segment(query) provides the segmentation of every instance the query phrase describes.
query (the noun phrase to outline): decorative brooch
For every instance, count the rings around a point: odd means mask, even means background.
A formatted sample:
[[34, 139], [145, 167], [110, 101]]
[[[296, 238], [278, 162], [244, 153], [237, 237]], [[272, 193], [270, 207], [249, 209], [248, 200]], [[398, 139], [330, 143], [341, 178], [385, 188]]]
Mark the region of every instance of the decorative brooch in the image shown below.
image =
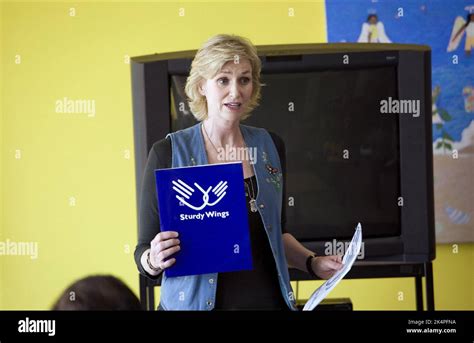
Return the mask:
[[268, 157], [266, 153], [267, 152], [262, 152], [262, 158], [265, 163], [265, 168], [269, 174], [271, 176], [266, 178], [267, 183], [272, 183], [277, 189], [278, 191], [281, 187], [282, 174], [283, 173], [279, 172], [278, 168], [273, 167], [268, 161]]

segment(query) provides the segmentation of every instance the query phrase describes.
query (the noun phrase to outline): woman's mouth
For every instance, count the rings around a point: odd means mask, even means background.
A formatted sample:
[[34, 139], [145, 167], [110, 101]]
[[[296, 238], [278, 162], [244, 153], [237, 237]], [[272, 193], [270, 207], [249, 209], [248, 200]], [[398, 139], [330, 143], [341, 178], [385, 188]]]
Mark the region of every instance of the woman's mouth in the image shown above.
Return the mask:
[[239, 110], [242, 104], [238, 102], [230, 102], [232, 103], [228, 103], [224, 104], [228, 109], [232, 111], [236, 111]]

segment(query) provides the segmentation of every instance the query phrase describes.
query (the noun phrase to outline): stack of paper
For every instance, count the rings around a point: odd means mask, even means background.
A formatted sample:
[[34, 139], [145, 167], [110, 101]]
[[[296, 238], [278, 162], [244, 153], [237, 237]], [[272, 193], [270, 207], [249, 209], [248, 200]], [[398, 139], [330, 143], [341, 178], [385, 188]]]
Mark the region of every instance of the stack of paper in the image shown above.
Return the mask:
[[361, 225], [362, 224], [358, 223], [355, 233], [347, 250], [343, 258], [342, 263], [345, 265], [338, 271], [329, 279], [325, 282], [313, 293], [308, 301], [304, 306], [303, 311], [312, 311], [328, 294], [340, 281], [350, 270], [358, 255], [360, 251], [362, 239], [362, 230]]

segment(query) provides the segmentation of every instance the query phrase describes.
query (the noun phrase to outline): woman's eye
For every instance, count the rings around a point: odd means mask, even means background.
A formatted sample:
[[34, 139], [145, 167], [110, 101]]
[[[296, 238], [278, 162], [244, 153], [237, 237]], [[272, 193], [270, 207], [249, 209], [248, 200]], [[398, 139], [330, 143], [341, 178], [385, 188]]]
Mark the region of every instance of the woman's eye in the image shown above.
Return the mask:
[[243, 84], [248, 84], [250, 81], [250, 79], [246, 77], [245, 77], [241, 79]]
[[[225, 77], [217, 80], [218, 84], [223, 85], [227, 84], [229, 82], [228, 78], [225, 78]], [[250, 78], [246, 77], [242, 77], [244, 78], [241, 78], [241, 84], [245, 85], [249, 83], [250, 82]]]

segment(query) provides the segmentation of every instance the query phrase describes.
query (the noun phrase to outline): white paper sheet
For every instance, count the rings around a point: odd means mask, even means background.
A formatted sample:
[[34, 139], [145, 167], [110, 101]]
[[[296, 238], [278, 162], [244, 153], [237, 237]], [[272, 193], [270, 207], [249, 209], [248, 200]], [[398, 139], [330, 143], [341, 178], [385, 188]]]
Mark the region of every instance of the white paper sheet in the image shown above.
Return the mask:
[[329, 279], [325, 282], [312, 294], [310, 298], [304, 306], [303, 311], [312, 311], [327, 295], [340, 281], [350, 270], [358, 255], [360, 251], [362, 240], [362, 230], [361, 225], [362, 224], [358, 223], [354, 235], [348, 248], [343, 258], [342, 263], [345, 265], [338, 271]]

